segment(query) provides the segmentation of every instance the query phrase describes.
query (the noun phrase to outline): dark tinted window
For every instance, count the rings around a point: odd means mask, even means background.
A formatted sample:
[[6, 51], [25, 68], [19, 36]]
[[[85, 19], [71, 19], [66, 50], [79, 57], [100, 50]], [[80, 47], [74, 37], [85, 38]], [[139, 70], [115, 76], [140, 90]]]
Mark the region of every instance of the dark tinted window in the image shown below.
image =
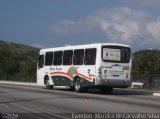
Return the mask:
[[121, 61], [123, 63], [128, 63], [130, 61], [131, 53], [130, 49], [128, 48], [122, 48], [121, 51], [121, 58], [122, 56]]
[[86, 49], [85, 52], [85, 57], [84, 64], [87, 65], [95, 65], [96, 57], [96, 49], [94, 48], [92, 49]]
[[54, 60], [53, 64], [56, 65], [61, 65], [62, 63], [62, 51], [56, 51], [54, 54]]
[[71, 50], [67, 50], [69, 51], [64, 51], [63, 56], [63, 65], [72, 65], [72, 59], [73, 51]]
[[42, 68], [44, 63], [44, 55], [40, 55], [38, 59], [38, 68]]
[[74, 50], [73, 64], [76, 65], [83, 65], [84, 54], [84, 50], [82, 49], [80, 50]]
[[46, 52], [45, 59], [45, 65], [47, 66], [52, 65], [53, 59], [53, 52]]

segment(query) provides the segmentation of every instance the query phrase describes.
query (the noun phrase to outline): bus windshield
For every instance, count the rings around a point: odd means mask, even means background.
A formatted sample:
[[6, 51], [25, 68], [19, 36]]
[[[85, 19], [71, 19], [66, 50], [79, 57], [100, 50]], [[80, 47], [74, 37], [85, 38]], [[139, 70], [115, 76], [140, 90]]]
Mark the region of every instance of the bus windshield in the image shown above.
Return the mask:
[[131, 55], [131, 51], [129, 47], [115, 46], [102, 46], [102, 60], [105, 62], [110, 62], [125, 63], [129, 63]]

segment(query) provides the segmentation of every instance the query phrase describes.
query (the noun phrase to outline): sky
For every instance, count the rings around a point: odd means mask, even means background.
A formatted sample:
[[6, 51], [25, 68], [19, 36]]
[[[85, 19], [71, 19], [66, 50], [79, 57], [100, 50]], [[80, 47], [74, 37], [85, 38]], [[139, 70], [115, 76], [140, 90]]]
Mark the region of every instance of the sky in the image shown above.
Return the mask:
[[96, 43], [121, 43], [131, 45], [133, 51], [135, 51], [152, 48], [153, 49], [160, 49], [160, 0], [0, 0], [0, 40], [12, 42], [29, 45], [42, 48], [55, 47], [63, 46], [68, 45], [74, 45]]

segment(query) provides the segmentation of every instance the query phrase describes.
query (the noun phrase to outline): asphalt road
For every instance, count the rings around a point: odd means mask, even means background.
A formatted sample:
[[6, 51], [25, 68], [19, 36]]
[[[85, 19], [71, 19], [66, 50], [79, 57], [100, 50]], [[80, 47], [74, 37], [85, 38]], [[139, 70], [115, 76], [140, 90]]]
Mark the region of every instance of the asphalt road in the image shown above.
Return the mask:
[[160, 97], [158, 96], [154, 96], [150, 93], [135, 91], [119, 89], [114, 89], [112, 94], [108, 95], [105, 95], [99, 94], [97, 90], [93, 90], [83, 93], [77, 93], [73, 92], [68, 89], [64, 88], [58, 88], [51, 90], [45, 89], [44, 87], [30, 86], [19, 85], [11, 84], [6, 84], [0, 83], [0, 110], [1, 116], [6, 117], [4, 116], [16, 117], [15, 119], [25, 118], [28, 119], [34, 118], [32, 119], [59, 118], [67, 119], [72, 118], [77, 118], [72, 114], [77, 113], [160, 113]]

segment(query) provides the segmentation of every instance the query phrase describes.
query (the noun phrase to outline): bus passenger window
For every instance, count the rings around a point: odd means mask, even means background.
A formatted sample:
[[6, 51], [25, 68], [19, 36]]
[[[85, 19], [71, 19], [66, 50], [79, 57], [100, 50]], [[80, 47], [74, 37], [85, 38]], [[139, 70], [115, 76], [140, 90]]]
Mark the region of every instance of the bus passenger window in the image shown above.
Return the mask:
[[73, 51], [71, 50], [67, 50], [69, 51], [64, 51], [63, 56], [63, 65], [72, 65], [72, 59]]
[[84, 50], [82, 49], [78, 50], [74, 50], [73, 64], [76, 65], [83, 65], [84, 54]]
[[87, 65], [95, 65], [96, 57], [96, 48], [92, 48], [94, 49], [86, 49], [85, 52], [85, 57], [84, 64]]
[[54, 58], [53, 65], [61, 65], [62, 63], [62, 51], [56, 51], [54, 54]]
[[46, 52], [45, 59], [45, 66], [47, 66], [52, 65], [53, 59], [53, 52]]
[[43, 68], [44, 60], [44, 55], [40, 55], [38, 59], [38, 69]]

